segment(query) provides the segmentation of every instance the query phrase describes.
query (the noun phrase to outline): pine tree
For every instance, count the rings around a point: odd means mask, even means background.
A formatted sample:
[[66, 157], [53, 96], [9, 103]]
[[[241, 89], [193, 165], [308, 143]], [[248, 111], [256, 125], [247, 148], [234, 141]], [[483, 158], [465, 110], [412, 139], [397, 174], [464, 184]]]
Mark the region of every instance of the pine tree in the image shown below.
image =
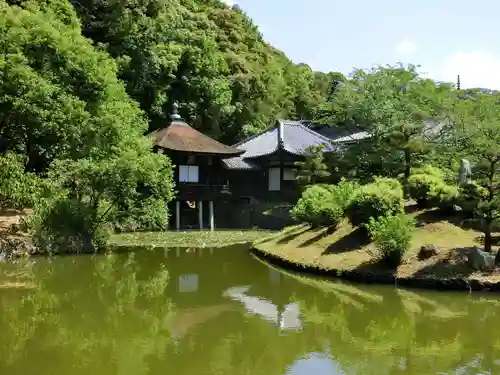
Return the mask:
[[308, 148], [308, 152], [305, 156], [305, 160], [294, 163], [298, 168], [297, 176], [296, 178], [299, 184], [308, 185], [313, 184], [320, 182], [330, 176], [331, 174], [328, 169], [323, 152], [324, 146], [312, 146]]

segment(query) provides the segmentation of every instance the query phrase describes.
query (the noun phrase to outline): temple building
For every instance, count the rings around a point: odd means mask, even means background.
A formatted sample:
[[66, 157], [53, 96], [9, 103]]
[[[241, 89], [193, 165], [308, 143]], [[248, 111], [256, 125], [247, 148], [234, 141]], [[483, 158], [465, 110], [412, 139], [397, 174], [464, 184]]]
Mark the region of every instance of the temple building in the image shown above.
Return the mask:
[[154, 131], [150, 135], [153, 139], [155, 150], [162, 149], [170, 158], [174, 167], [174, 177], [176, 185], [176, 196], [172, 203], [171, 212], [175, 212], [175, 229], [209, 228], [213, 230], [216, 224], [215, 219], [216, 205], [221, 201], [227, 200], [229, 193], [229, 184], [225, 176], [222, 160], [240, 155], [246, 151], [225, 145], [201, 133], [187, 124], [178, 113], [178, 104], [175, 102], [170, 123], [164, 128]]

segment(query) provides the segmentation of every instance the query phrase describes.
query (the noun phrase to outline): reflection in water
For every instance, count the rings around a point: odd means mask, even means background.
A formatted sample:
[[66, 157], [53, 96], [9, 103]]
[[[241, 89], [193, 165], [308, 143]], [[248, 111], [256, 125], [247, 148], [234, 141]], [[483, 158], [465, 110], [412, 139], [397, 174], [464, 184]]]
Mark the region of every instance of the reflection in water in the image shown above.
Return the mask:
[[343, 372], [341, 370], [334, 361], [323, 353], [312, 353], [307, 355], [303, 358], [301, 358], [294, 362], [292, 366], [289, 367], [287, 371], [287, 375], [317, 374], [340, 374]]
[[299, 317], [300, 313], [297, 302], [285, 305], [283, 311], [280, 311], [280, 308], [271, 302], [259, 297], [249, 296], [245, 293], [249, 292], [250, 286], [244, 286], [242, 287], [234, 287], [227, 289], [224, 293], [224, 295], [233, 300], [241, 302], [244, 306], [246, 310], [262, 317], [266, 320], [275, 323], [281, 330], [293, 330], [300, 329], [302, 325]]
[[500, 309], [500, 300], [483, 294], [435, 293], [329, 282], [283, 274], [258, 262], [241, 248], [201, 249], [140, 250], [134, 253], [115, 255], [62, 257], [51, 260], [39, 258], [0, 266], [0, 280], [0, 374], [15, 375], [47, 374], [148, 375], [165, 373], [186, 374], [261, 374], [265, 375], [348, 374], [406, 375], [435, 374], [500, 374], [500, 340], [495, 329]]

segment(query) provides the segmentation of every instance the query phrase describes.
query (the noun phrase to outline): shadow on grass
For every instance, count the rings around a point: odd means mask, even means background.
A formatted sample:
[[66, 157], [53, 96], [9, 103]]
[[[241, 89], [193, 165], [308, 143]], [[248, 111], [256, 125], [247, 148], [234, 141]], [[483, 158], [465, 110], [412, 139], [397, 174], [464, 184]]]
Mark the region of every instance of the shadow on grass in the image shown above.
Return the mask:
[[405, 213], [407, 214], [411, 214], [419, 211], [423, 209], [416, 204], [412, 204], [405, 207]]
[[[467, 255], [472, 248], [469, 247], [451, 249], [449, 255], [445, 258], [436, 259], [434, 263], [428, 265], [420, 269], [411, 275], [412, 278], [450, 279], [451, 278], [466, 278], [475, 272], [467, 263]], [[373, 259], [359, 265], [356, 270], [373, 274], [396, 275], [397, 267], [389, 264], [380, 259]]]
[[19, 216], [23, 214], [23, 211], [21, 210], [9, 208], [5, 208], [0, 206], [0, 216], [4, 217], [8, 217]]
[[466, 278], [475, 272], [467, 263], [467, 256], [471, 249], [470, 247], [464, 247], [462, 248], [455, 248], [450, 251], [450, 255], [446, 258], [437, 260], [437, 262], [424, 267], [413, 274], [414, 277], [433, 277], [441, 279], [448, 278]]
[[290, 232], [285, 234], [283, 237], [276, 241], [277, 244], [284, 244], [289, 242], [301, 235], [311, 230], [312, 229], [308, 226], [304, 226], [304, 227], [299, 228]]
[[337, 229], [336, 227], [329, 227], [322, 230], [321, 230], [315, 235], [309, 239], [300, 244], [299, 247], [306, 247], [315, 243], [325, 237], [334, 233]]
[[415, 216], [418, 225], [422, 225], [436, 223], [443, 221], [447, 222], [463, 229], [469, 229], [474, 230], [481, 231], [481, 224], [480, 220], [474, 219], [469, 218], [459, 213], [444, 212], [437, 209], [425, 211]]
[[373, 258], [373, 259], [363, 262], [358, 266], [356, 267], [356, 271], [377, 275], [388, 275], [392, 276], [396, 274], [397, 268], [396, 266], [391, 265], [387, 262], [379, 258]]
[[362, 248], [370, 243], [370, 239], [368, 234], [364, 228], [357, 228], [357, 229], [346, 235], [330, 245], [328, 247], [323, 253], [322, 255], [334, 254], [352, 251]]

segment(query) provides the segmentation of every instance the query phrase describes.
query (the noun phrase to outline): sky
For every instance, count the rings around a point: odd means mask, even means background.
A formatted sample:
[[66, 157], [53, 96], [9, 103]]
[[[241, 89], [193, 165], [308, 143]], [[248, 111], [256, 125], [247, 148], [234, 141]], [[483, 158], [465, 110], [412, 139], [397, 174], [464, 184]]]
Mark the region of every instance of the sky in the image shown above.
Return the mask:
[[421, 0], [417, 2], [398, 0], [350, 0], [222, 0], [227, 3], [236, 4], [250, 17], [259, 28], [265, 40], [285, 53], [292, 61], [306, 63], [314, 70], [325, 71], [339, 71], [347, 75], [355, 68], [368, 69], [376, 65], [395, 64], [399, 62], [421, 65], [420, 71], [438, 81], [456, 82], [459, 73], [462, 88], [477, 87], [500, 89], [500, 30], [495, 25], [500, 16], [500, 0]]

